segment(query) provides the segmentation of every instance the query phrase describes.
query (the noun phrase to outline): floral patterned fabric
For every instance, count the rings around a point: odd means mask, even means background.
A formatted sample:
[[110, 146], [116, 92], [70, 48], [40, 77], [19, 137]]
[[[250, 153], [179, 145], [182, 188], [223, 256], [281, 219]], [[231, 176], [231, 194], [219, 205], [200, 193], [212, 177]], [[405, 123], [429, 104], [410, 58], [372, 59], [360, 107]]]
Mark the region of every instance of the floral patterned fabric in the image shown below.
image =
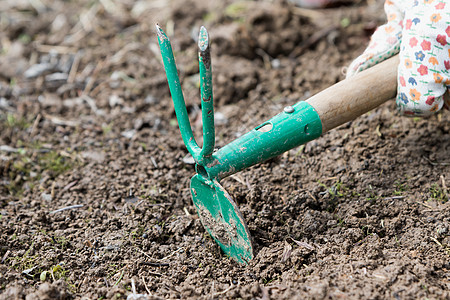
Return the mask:
[[398, 69], [398, 92], [396, 102], [401, 113], [408, 115], [415, 115], [424, 116], [440, 110], [443, 106], [450, 107], [449, 101], [445, 102], [443, 95], [450, 89], [450, 0], [386, 0], [385, 7], [388, 22], [377, 29], [373, 35], [367, 49], [349, 67], [347, 71], [347, 78], [388, 58], [399, 53], [400, 63]]

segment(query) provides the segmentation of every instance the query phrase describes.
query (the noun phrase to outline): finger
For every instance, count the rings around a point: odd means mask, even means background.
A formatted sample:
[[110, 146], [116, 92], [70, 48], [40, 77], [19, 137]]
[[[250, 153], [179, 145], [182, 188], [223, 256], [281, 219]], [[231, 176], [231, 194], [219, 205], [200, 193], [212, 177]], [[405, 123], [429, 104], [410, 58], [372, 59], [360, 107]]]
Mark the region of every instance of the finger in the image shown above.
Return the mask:
[[404, 16], [405, 1], [397, 0], [398, 1], [386, 0], [384, 8], [387, 16], [388, 22], [377, 29], [372, 36], [368, 46], [362, 55], [361, 55], [353, 61], [347, 70], [346, 78], [347, 78], [380, 62], [390, 57], [395, 55], [399, 52], [402, 35], [402, 23]]

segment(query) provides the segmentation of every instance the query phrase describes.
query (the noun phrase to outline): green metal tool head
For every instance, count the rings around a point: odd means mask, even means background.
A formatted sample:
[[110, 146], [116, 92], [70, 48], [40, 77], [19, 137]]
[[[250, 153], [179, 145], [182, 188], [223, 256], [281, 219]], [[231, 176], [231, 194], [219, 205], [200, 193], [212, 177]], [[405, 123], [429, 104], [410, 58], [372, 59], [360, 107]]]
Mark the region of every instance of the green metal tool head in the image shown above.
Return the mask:
[[171, 46], [168, 37], [157, 24], [158, 40], [177, 118], [184, 143], [196, 162], [197, 174], [192, 177], [190, 187], [193, 201], [201, 221], [205, 228], [226, 254], [241, 263], [246, 263], [253, 258], [253, 250], [250, 235], [246, 224], [237, 206], [225, 189], [219, 183], [220, 177], [210, 175], [206, 171], [215, 160], [213, 156], [215, 141], [214, 112], [213, 103], [210, 46], [208, 34], [205, 28], [201, 27], [198, 40], [199, 52], [199, 62], [203, 132], [203, 148], [198, 147], [192, 132]]
[[234, 173], [271, 158], [320, 136], [322, 132], [322, 124], [319, 116], [315, 109], [305, 101], [301, 101], [294, 105], [286, 107], [282, 112], [230, 143], [214, 152], [214, 119], [212, 90], [210, 46], [208, 35], [204, 27], [200, 28], [199, 43], [199, 60], [203, 133], [203, 148], [198, 146], [192, 133], [172, 51], [169, 40], [162, 30], [157, 26], [158, 38], [168, 81], [183, 141], [196, 162], [197, 174], [191, 180], [191, 192], [194, 203], [201, 220], [206, 229], [220, 246], [225, 253], [239, 262], [244, 263], [252, 259], [253, 253], [250, 235], [245, 222], [237, 206], [230, 196], [220, 184], [220, 180]]
[[208, 232], [214, 239], [225, 253], [236, 260], [241, 263], [248, 263], [253, 257], [253, 250], [249, 231], [245, 222], [237, 206], [231, 197], [223, 187], [215, 180], [205, 180], [201, 175], [197, 174], [191, 178], [191, 183], [190, 187], [193, 201], [202, 223]]

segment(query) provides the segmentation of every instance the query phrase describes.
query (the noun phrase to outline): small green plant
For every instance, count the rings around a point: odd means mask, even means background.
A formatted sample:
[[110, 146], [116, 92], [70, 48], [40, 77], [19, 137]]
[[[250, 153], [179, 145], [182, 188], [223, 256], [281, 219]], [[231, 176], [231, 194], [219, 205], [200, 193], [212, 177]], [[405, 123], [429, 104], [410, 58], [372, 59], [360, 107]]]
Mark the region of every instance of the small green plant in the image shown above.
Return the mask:
[[53, 177], [55, 177], [63, 173], [68, 170], [72, 167], [72, 163], [71, 160], [55, 151], [50, 151], [42, 156], [38, 163], [39, 163], [41, 167], [45, 170], [49, 170], [53, 172]]
[[59, 237], [57, 237], [53, 239], [56, 243], [62, 250], [66, 250], [68, 246], [68, 241], [65, 237], [61, 236]]
[[112, 121], [111, 123], [107, 124], [102, 124], [102, 129], [103, 135], [107, 135], [108, 133], [112, 131], [113, 125]]
[[6, 116], [6, 118], [3, 122], [6, 128], [21, 130], [24, 130], [30, 127], [31, 125], [32, 124], [25, 119], [26, 118], [21, 117], [17, 117], [13, 114], [12, 113], [8, 113]]
[[370, 227], [369, 227], [365, 225], [361, 227], [361, 231], [363, 232], [364, 237], [366, 237], [372, 234]]
[[395, 196], [399, 196], [404, 195], [402, 194], [410, 189], [407, 183], [402, 183], [398, 181], [395, 181], [394, 185], [395, 189], [394, 194]]
[[348, 189], [344, 184], [339, 181], [336, 182], [329, 187], [319, 181], [320, 186], [325, 188], [330, 197], [328, 201], [328, 204], [327, 211], [332, 212], [335, 210], [339, 202], [339, 199], [342, 198], [346, 197], [349, 191], [349, 187]]
[[397, 245], [401, 247], [401, 244], [397, 235], [395, 235], [395, 241], [397, 244]]
[[28, 34], [22, 33], [21, 35], [20, 33], [19, 39], [22, 43], [27, 44], [29, 44], [30, 43], [32, 39]]
[[348, 18], [343, 18], [342, 20], [341, 18], [340, 24], [342, 28], [344, 28], [348, 27], [351, 23], [350, 19]]
[[145, 153], [147, 151], [147, 147], [146, 143], [141, 142], [140, 145], [143, 149]]
[[18, 197], [22, 194], [25, 187], [32, 189], [35, 185], [43, 176], [44, 171], [51, 178], [55, 178], [70, 169], [76, 164], [76, 160], [71, 157], [64, 156], [56, 151], [42, 151], [42, 149], [36, 149], [22, 148], [23, 151], [20, 151], [12, 154], [12, 163], [10, 163], [6, 169], [9, 181], [7, 185], [5, 185], [7, 191], [10, 195]]
[[[139, 225], [136, 229], [130, 232], [130, 235], [132, 239], [141, 238], [145, 231], [145, 226], [143, 225]], [[162, 227], [164, 226], [163, 224]]]
[[233, 3], [226, 7], [225, 10], [225, 15], [230, 18], [234, 19], [238, 21], [242, 21], [242, 18], [246, 13], [248, 9], [248, 5], [245, 1], [241, 1], [239, 2]]
[[272, 278], [264, 278], [263, 281], [264, 285], [268, 285], [268, 284], [272, 283], [280, 278], [280, 276], [278, 275], [276, 275]]
[[41, 281], [45, 281], [50, 278], [54, 281], [56, 281], [60, 279], [65, 279], [63, 280], [67, 281], [68, 274], [68, 271], [63, 268], [61, 264], [57, 264], [57, 265], [51, 267], [50, 270], [45, 270], [40, 273], [40, 279]]
[[432, 184], [429, 190], [430, 196], [431, 198], [435, 200], [444, 202], [448, 201], [448, 197], [449, 198], [446, 190], [440, 187], [438, 184], [434, 183], [435, 184]]
[[372, 186], [369, 183], [368, 189], [366, 189], [366, 200], [371, 201], [375, 201], [379, 199], [379, 197], [376, 193]]
[[13, 269], [17, 270], [15, 271], [23, 272], [23, 271], [35, 268], [35, 262], [38, 258], [37, 255], [33, 256], [25, 256], [25, 254], [22, 258], [17, 256], [9, 258], [8, 259], [8, 260], [11, 264]]
[[338, 181], [335, 183], [330, 187], [328, 187], [324, 184], [319, 181], [319, 185], [325, 188], [333, 199], [336, 198], [346, 197], [347, 193], [349, 190], [344, 184], [339, 181]]
[[212, 22], [218, 18], [218, 14], [215, 12], [211, 11], [207, 13], [202, 16], [202, 18], [204, 22], [204, 23], [208, 23]]
[[19, 256], [14, 256], [10, 258], [8, 258], [8, 260], [12, 267], [14, 269], [17, 271], [26, 273], [28, 276], [33, 277], [38, 267], [35, 261], [39, 258], [37, 254], [35, 255], [30, 255], [32, 252], [34, 245], [34, 241], [29, 248], [27, 250], [21, 257]]

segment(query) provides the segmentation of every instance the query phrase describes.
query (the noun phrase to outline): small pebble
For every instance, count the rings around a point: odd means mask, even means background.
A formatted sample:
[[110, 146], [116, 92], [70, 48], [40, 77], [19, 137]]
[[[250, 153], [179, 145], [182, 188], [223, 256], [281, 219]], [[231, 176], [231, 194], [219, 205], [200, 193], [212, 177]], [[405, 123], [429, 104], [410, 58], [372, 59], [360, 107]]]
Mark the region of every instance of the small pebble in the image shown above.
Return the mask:
[[193, 155], [188, 154], [184, 157], [183, 157], [182, 161], [186, 164], [190, 164], [191, 165], [195, 164], [195, 161], [193, 157], [191, 156]]
[[52, 196], [51, 195], [46, 193], [42, 193], [41, 196], [41, 198], [45, 201], [50, 201], [52, 200]]
[[55, 68], [56, 67], [52, 64], [48, 63], [43, 63], [39, 64], [36, 64], [32, 66], [24, 72], [24, 74], [25, 78], [29, 79], [37, 77], [41, 75], [46, 72], [50, 72], [54, 70]]

